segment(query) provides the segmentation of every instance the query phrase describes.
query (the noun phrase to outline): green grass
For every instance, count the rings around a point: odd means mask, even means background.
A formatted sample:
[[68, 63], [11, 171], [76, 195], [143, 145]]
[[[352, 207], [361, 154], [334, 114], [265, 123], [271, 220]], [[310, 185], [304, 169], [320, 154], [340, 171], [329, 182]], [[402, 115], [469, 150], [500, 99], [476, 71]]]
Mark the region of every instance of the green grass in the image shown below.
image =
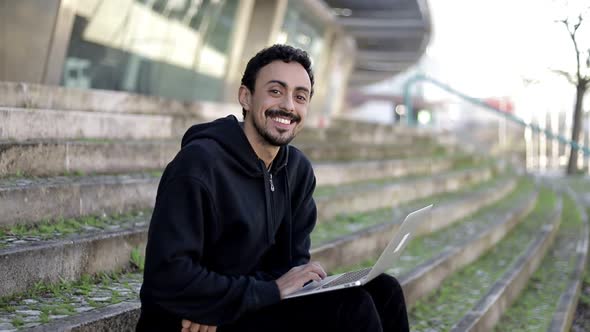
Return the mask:
[[[116, 290], [111, 288], [115, 283], [120, 284], [121, 279], [142, 271], [134, 267], [137, 263], [143, 270], [143, 256], [138, 249], [134, 249], [130, 257], [130, 267], [118, 271], [108, 272], [101, 272], [95, 275], [83, 275], [79, 280], [73, 281], [69, 281], [62, 279], [58, 282], [52, 283], [38, 282], [31, 288], [25, 292], [6, 297], [0, 298], [0, 312], [15, 312], [16, 308], [22, 304], [25, 299], [37, 299], [39, 303], [28, 305], [32, 310], [38, 310], [42, 312], [40, 319], [43, 322], [47, 322], [50, 315], [72, 315], [76, 313], [75, 306], [71, 303], [69, 303], [72, 298], [79, 296], [88, 297], [98, 288], [110, 290], [110, 300], [106, 303], [99, 303], [89, 299], [86, 300], [88, 304], [94, 307], [99, 307], [108, 304], [114, 304], [129, 299], [129, 296], [123, 296]], [[20, 316], [16, 316], [13, 320], [13, 325], [18, 327]], [[45, 299], [61, 299], [58, 301], [53, 301], [50, 303], [41, 303]], [[131, 288], [128, 282], [121, 284], [127, 288]], [[130, 297], [135, 298], [136, 294]], [[14, 324], [15, 320], [18, 324]]]
[[487, 253], [475, 262], [460, 270], [445, 280], [441, 286], [432, 294], [418, 301], [409, 314], [411, 325], [414, 331], [448, 330], [464, 316], [488, 291], [492, 285], [512, 267], [519, 257], [533, 240], [532, 235], [537, 233], [553, 210], [556, 202], [556, 196], [551, 190], [542, 188], [536, 206], [530, 214], [510, 233]]
[[[497, 326], [495, 331], [536, 331], [547, 330], [551, 321], [561, 295], [566, 290], [569, 283], [569, 278], [575, 267], [576, 261], [576, 246], [582, 226], [582, 220], [574, 202], [571, 198], [566, 196], [564, 200], [561, 225], [553, 246], [544, 258], [536, 272], [532, 276], [523, 293], [507, 311]], [[581, 301], [589, 301], [590, 299], [581, 299]]]
[[368, 227], [384, 223], [389, 223], [397, 219], [396, 218], [411, 210], [433, 203], [439, 205], [451, 200], [460, 198], [464, 196], [488, 189], [496, 185], [506, 179], [501, 177], [487, 181], [481, 182], [458, 191], [446, 192], [410, 202], [405, 204], [401, 207], [376, 209], [368, 212], [340, 215], [318, 225], [314, 230], [311, 235], [312, 244], [315, 246]]
[[[526, 179], [521, 179], [517, 184], [514, 190], [505, 197], [493, 204], [487, 206], [470, 216], [456, 222], [452, 225], [440, 231], [413, 239], [408, 245], [400, 258], [396, 262], [396, 266], [389, 272], [397, 276], [408, 272], [419, 264], [429, 259], [446, 248], [446, 246], [461, 240], [469, 230], [476, 226], [481, 230], [487, 228], [487, 222], [493, 222], [497, 216], [497, 211], [507, 211], [517, 205], [529, 197], [535, 187], [532, 182]], [[336, 273], [342, 271], [347, 271], [369, 267], [373, 265], [377, 257], [371, 257], [359, 264], [346, 266], [334, 270], [332, 273]]]
[[72, 234], [76, 234], [82, 232], [87, 225], [99, 229], [105, 229], [113, 225], [118, 225], [126, 221], [151, 215], [151, 210], [140, 210], [126, 213], [115, 214], [107, 217], [101, 216], [86, 216], [78, 218], [60, 218], [54, 221], [46, 220], [36, 224], [29, 225], [19, 224], [6, 228], [0, 229], [0, 237], [4, 237], [8, 236], [20, 238], [31, 236], [45, 239], [60, 237]]

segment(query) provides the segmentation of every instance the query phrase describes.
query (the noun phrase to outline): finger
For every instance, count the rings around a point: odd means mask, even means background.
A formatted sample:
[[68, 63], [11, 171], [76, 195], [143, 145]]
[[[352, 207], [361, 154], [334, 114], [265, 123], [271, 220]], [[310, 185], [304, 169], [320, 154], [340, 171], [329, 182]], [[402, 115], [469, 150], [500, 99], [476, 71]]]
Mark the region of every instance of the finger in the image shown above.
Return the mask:
[[182, 328], [181, 332], [190, 332], [190, 329], [188, 328]]
[[187, 320], [188, 319], [183, 319], [181, 325], [182, 323], [182, 328], [190, 328], [191, 324], [191, 321]]
[[309, 263], [307, 266], [306, 271], [315, 273], [321, 277], [322, 279], [327, 275], [321, 266], [321, 265], [314, 263]]
[[201, 325], [201, 327], [199, 331], [200, 332], [208, 332], [208, 326], [204, 325]]
[[216, 332], [217, 330], [217, 326], [210, 326], [208, 330], [208, 332]]
[[317, 271], [315, 272], [319, 272], [318, 274], [323, 278], [327, 277], [327, 272], [326, 274], [325, 270], [322, 265], [318, 262], [313, 262], [313, 264], [317, 267]]
[[200, 324], [194, 323], [193, 322], [190, 328], [190, 332], [200, 332]]

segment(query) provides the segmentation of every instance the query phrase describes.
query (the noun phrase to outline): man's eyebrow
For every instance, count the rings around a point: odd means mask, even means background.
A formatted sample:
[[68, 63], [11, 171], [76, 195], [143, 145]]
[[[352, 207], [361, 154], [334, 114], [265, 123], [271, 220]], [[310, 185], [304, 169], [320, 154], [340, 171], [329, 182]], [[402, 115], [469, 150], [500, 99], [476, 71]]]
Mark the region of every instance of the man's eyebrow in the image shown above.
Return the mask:
[[[285, 88], [289, 87], [288, 86], [287, 83], [279, 80], [270, 80], [265, 84], [267, 85], [272, 83], [276, 83], [280, 85]], [[295, 90], [304, 91], [308, 93], [309, 95], [310, 91], [308, 88], [301, 86], [297, 87], [296, 86]]]

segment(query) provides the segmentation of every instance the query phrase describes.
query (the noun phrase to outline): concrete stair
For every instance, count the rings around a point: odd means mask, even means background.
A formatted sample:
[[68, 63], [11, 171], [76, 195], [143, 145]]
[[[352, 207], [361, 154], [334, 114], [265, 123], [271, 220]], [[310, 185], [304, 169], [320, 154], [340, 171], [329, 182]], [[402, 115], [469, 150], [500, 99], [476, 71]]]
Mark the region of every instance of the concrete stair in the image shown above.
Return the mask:
[[[133, 331], [139, 312], [138, 293], [142, 278], [140, 266], [160, 172], [179, 149], [179, 138], [188, 126], [235, 111], [235, 105], [200, 103], [185, 104], [162, 99], [108, 91], [87, 91], [36, 85], [0, 82], [0, 189], [0, 331], [25, 328], [34, 331]], [[440, 325], [458, 331], [489, 331], [495, 326], [510, 326], [509, 313], [540, 279], [534, 276], [550, 262], [570, 261], [572, 268], [559, 289], [546, 327], [539, 330], [564, 331], [570, 327], [580, 292], [588, 249], [588, 220], [584, 213], [578, 223], [571, 223], [568, 211], [581, 211], [590, 204], [583, 194], [563, 189], [543, 187], [479, 158], [458, 154], [455, 146], [441, 146], [429, 130], [335, 120], [329, 128], [304, 130], [293, 143], [312, 159], [318, 184], [315, 196], [319, 212], [317, 228], [312, 235], [312, 256], [330, 270], [369, 264], [382, 250], [406, 213], [434, 201], [433, 219], [423, 227], [391, 271], [402, 282], [412, 313], [413, 330], [425, 330], [417, 314], [423, 300], [435, 303], [449, 296], [448, 305], [463, 306], [466, 310]], [[463, 303], [460, 294], [445, 294], [449, 284], [487, 267], [490, 260], [505, 260], [500, 254], [509, 251], [514, 261], [487, 282], [487, 288]], [[542, 207], [547, 195], [555, 195], [555, 204]], [[517, 245], [519, 250], [498, 249]]]

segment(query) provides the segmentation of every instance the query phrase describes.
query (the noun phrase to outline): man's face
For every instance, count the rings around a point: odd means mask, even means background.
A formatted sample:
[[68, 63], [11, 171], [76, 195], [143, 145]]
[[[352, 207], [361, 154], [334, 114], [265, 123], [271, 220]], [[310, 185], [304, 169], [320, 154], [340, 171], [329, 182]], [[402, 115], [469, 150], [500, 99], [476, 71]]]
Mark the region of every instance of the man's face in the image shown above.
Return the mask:
[[259, 136], [272, 146], [280, 146], [288, 144], [303, 127], [304, 120], [307, 114], [311, 93], [311, 81], [304, 67], [295, 61], [287, 63], [277, 60], [261, 68], [256, 78], [254, 92], [253, 94], [243, 86], [240, 91], [240, 101], [247, 111], [245, 121], [250, 122], [256, 129]]

